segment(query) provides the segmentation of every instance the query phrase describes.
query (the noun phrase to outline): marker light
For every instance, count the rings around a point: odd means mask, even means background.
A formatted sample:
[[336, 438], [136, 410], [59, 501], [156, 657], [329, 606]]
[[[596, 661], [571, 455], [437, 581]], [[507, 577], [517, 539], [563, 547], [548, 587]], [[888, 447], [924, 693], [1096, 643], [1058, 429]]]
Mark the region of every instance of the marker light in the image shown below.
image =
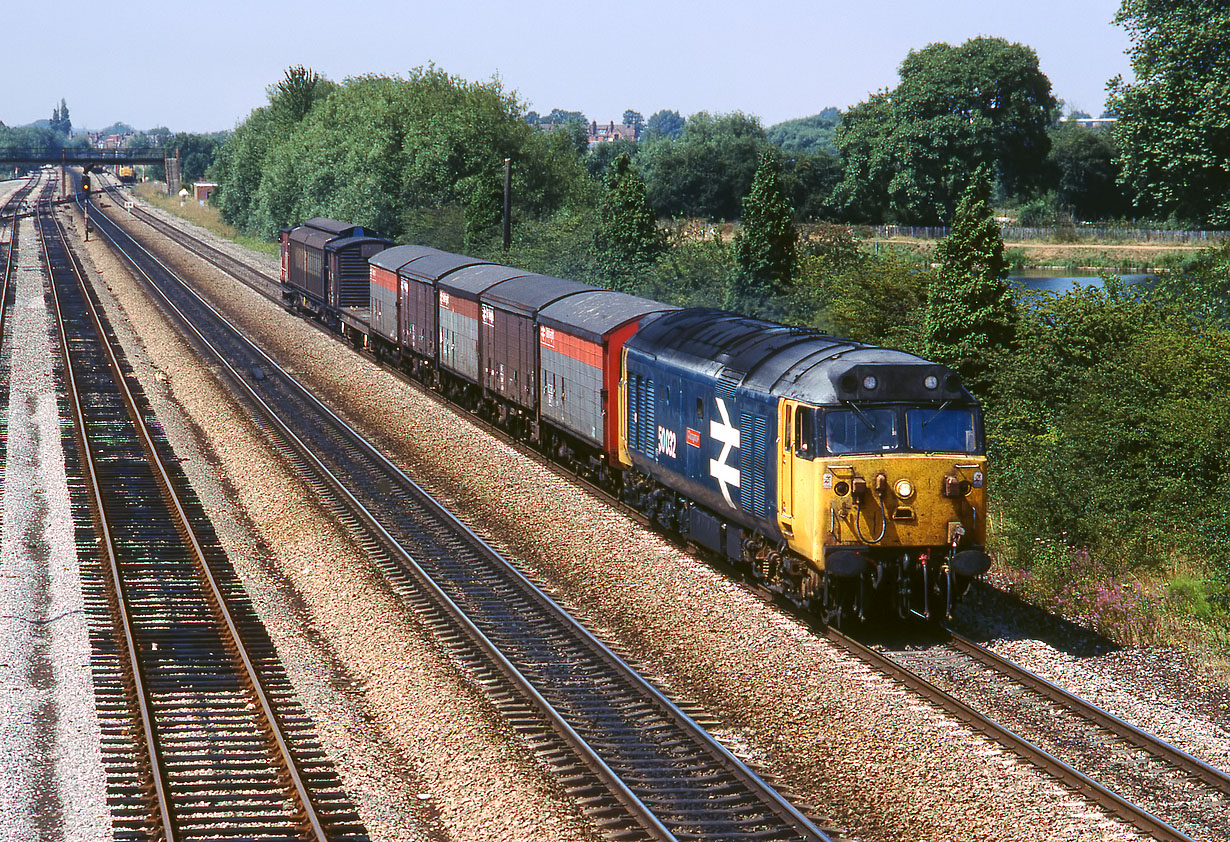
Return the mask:
[[894, 489], [897, 497], [901, 499], [908, 499], [914, 495], [914, 489], [912, 483], [907, 479], [902, 479], [897, 481]]
[[937, 389], [939, 383], [937, 375], [927, 375], [924, 380], [924, 387], [931, 390]]
[[865, 390], [874, 390], [878, 384], [877, 378], [873, 375], [866, 375], [863, 379], [862, 384]]

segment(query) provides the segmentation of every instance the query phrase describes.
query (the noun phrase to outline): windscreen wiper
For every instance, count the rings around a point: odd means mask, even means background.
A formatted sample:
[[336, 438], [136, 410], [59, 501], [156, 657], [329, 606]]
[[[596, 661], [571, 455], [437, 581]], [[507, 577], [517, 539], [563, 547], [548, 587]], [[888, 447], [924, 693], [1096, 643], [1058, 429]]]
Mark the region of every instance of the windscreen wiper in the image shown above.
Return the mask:
[[860, 419], [870, 430], [874, 432], [876, 431], [876, 427], [874, 423], [858, 405], [852, 401], [847, 401], [847, 403], [854, 411]]
[[948, 407], [951, 402], [951, 399], [944, 401], [936, 411], [929, 417], [922, 422], [921, 428], [924, 429], [942, 412]]

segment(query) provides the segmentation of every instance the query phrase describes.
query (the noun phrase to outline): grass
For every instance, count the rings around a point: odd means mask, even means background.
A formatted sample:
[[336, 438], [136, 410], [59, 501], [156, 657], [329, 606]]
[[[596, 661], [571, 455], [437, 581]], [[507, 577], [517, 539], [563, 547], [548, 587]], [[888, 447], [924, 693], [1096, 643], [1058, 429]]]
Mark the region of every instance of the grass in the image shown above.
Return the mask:
[[1132, 559], [1093, 555], [1088, 548], [1071, 546], [1049, 539], [1035, 537], [1029, 546], [1009, 547], [993, 540], [993, 569], [988, 578], [1001, 587], [1006, 587], [1031, 604], [1090, 629], [1121, 645], [1136, 647], [1175, 647], [1187, 652], [1215, 682], [1230, 688], [1230, 616], [1215, 601], [1213, 590], [1217, 577], [1204, 570], [1199, 560], [1176, 555], [1157, 568], [1132, 564]]
[[253, 250], [276, 255], [279, 251], [278, 242], [262, 240], [242, 233], [236, 228], [223, 221], [217, 208], [208, 202], [203, 205], [189, 198], [185, 201], [176, 196], [167, 196], [163, 191], [165, 186], [160, 182], [144, 182], [134, 186], [134, 191], [141, 199], [154, 206], [179, 216], [215, 234]]

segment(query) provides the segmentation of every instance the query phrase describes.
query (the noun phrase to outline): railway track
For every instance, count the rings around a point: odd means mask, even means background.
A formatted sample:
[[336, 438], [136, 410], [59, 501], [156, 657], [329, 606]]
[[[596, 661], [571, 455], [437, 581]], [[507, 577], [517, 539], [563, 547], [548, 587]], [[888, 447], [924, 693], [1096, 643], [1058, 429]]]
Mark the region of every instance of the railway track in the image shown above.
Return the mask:
[[[1230, 779], [1227, 775], [1005, 661], [987, 650], [954, 635], [949, 645], [935, 648], [951, 654], [932, 659], [915, 652], [880, 653], [840, 634], [820, 628], [850, 653], [903, 683], [1064, 783], [1159, 840], [1230, 839]], [[970, 673], [974, 659], [982, 666], [975, 668], [1000, 686], [979, 695], [1005, 700], [994, 709], [980, 712], [960, 699], [969, 695], [966, 688], [953, 686], [947, 694], [927, 678], [943, 683], [938, 676]], [[178, 240], [184, 235], [172, 226], [159, 220], [158, 228]], [[265, 295], [277, 299], [268, 289], [274, 280], [264, 275]], [[202, 243], [191, 249], [199, 254], [214, 250]], [[551, 461], [543, 462], [562, 475], [566, 471]], [[520, 449], [542, 460], [541, 455], [520, 445]], [[1026, 728], [1024, 717], [1033, 720], [1033, 729]], [[497, 435], [512, 442], [496, 428], [489, 428]], [[966, 659], [965, 668], [952, 659]], [[1073, 754], [1071, 746], [1085, 746]]]
[[[281, 305], [281, 294], [279, 288], [279, 279], [271, 276], [198, 238], [134, 204], [128, 212], [155, 230], [176, 241], [181, 246], [255, 291]], [[127, 202], [127, 197], [114, 185], [106, 184], [104, 190], [117, 203]]]
[[[8, 451], [8, 410], [10, 402], [10, 379], [8, 375], [11, 349], [5, 333], [14, 296], [14, 274], [17, 270], [20, 220], [18, 210], [27, 202], [30, 195], [39, 184], [40, 179], [32, 177], [9, 196], [0, 209], [0, 227], [7, 232], [7, 238], [0, 247], [0, 420], [0, 487], [3, 487]], [[4, 513], [5, 503], [0, 494], [0, 515]], [[45, 189], [50, 189], [50, 182]]]
[[697, 839], [830, 839], [829, 835], [715, 740], [688, 715], [634, 671], [258, 349], [116, 226], [98, 215], [98, 226], [190, 332], [195, 341], [218, 359], [243, 398], [258, 410], [271, 440], [278, 441], [344, 523], [379, 556], [385, 578], [455, 652], [586, 813], [612, 838]]
[[948, 692], [959, 692], [982, 719], [989, 719], [1031, 746], [1023, 755], [1048, 755], [1042, 762], [1061, 780], [1159, 839], [1220, 840], [1230, 838], [1230, 775], [1114, 716], [957, 633], [947, 632], [933, 645], [904, 647], [881, 644], [875, 648], [899, 667]]
[[364, 840], [368, 837], [317, 742], [267, 637], [139, 391], [128, 383], [128, 371], [59, 224], [47, 211], [36, 216], [64, 358], [64, 374], [78, 445], [69, 462], [80, 468], [78, 511], [87, 508], [96, 528], [91, 536], [79, 533], [87, 609], [93, 621], [94, 669], [115, 838], [177, 840], [237, 837], [254, 840]]

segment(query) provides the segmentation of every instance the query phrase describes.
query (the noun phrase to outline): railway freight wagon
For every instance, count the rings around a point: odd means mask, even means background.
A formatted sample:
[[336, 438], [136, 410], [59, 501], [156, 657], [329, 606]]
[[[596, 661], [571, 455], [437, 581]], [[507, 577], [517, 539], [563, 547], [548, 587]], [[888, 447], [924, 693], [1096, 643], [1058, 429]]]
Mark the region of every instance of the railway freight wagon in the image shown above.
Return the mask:
[[388, 248], [392, 243], [384, 238], [367, 235], [362, 227], [324, 218], [314, 218], [282, 234], [284, 283], [284, 299], [289, 306], [316, 314], [328, 323], [339, 324], [343, 310], [368, 309], [370, 297], [370, 272], [368, 258]]
[[398, 246], [381, 252], [370, 259], [371, 273], [371, 332], [376, 352], [383, 354], [391, 351], [399, 365], [424, 382], [435, 383], [438, 363], [438, 347], [440, 334], [438, 281], [447, 275], [470, 266], [486, 265], [485, 261], [419, 246]]
[[694, 309], [663, 314], [628, 340], [625, 361], [625, 461], [641, 476], [625, 490], [630, 503], [699, 544], [749, 565], [757, 577], [793, 600], [823, 608], [831, 623], [881, 606], [902, 615], [947, 616], [953, 602], [990, 564], [985, 552], [985, 474], [980, 413], [976, 402], [953, 371], [912, 355], [711, 310]]
[[539, 310], [553, 302], [595, 288], [579, 282], [540, 275], [527, 275], [507, 280], [484, 291], [479, 297], [481, 314], [480, 345], [482, 357], [481, 382], [484, 392], [492, 403], [499, 421], [510, 425], [518, 432], [536, 441], [539, 437], [539, 353], [540, 343], [537, 320]]
[[382, 355], [396, 355], [400, 345], [398, 271], [402, 266], [432, 250], [427, 247], [410, 245], [390, 247], [369, 258], [369, 337], [373, 350]]
[[538, 314], [540, 413], [549, 449], [561, 460], [571, 464], [575, 470], [607, 487], [614, 485], [613, 467], [619, 465], [619, 431], [623, 421], [619, 392], [624, 344], [641, 326], [657, 314], [678, 308], [616, 291], [590, 289], [547, 304]]
[[464, 268], [441, 277], [437, 283], [439, 338], [438, 355], [441, 387], [449, 398], [474, 411], [481, 407], [483, 396], [480, 380], [480, 364], [483, 359], [481, 344], [481, 307], [478, 296], [495, 285], [528, 274], [523, 270], [492, 264], [479, 264]]

